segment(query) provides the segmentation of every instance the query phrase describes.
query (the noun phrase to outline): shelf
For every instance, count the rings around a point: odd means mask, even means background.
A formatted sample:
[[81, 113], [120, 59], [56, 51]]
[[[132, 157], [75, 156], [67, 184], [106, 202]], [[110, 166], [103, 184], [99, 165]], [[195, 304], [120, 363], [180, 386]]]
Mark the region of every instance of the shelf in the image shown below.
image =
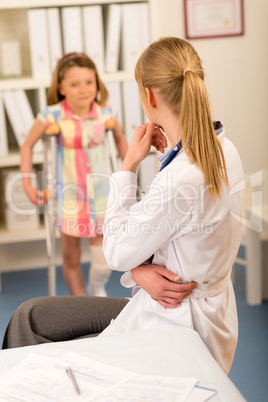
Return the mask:
[[[49, 87], [50, 83], [50, 78], [44, 79], [37, 79], [29, 77], [25, 77], [11, 78], [7, 79], [2, 77], [0, 80], [0, 90], [4, 90], [23, 89], [28, 90], [32, 89], [45, 88]], [[101, 79], [105, 82], [112, 82], [123, 81], [134, 80], [134, 72], [119, 71], [114, 73], [100, 73]]]
[[[94, 1], [90, 0], [80, 0], [76, 3], [72, 0], [38, 0], [38, 2], [35, 0], [24, 0], [22, 3], [22, 0], [11, 0], [7, 1], [0, 1], [0, 9], [8, 9], [17, 8], [21, 9], [26, 8], [32, 8], [51, 7], [72, 6], [77, 5], [81, 5], [100, 4], [123, 3], [133, 2], [133, 0], [119, 0], [115, 1], [107, 0], [98, 0]], [[135, 0], [135, 2], [144, 2], [144, 0]]]
[[[35, 229], [22, 229], [14, 231], [10, 231], [6, 229], [2, 222], [0, 226], [0, 245], [7, 244], [19, 243], [24, 242], [29, 242], [41, 240], [46, 240], [46, 235], [45, 228], [44, 224], [40, 224], [40, 227]], [[58, 229], [56, 231], [56, 238], [60, 238], [60, 233]]]
[[[138, 3], [146, 3], [151, 7], [150, 0], [79, 0], [75, 2], [71, 0], [0, 0], [1, 22], [1, 29], [2, 41], [16, 40], [20, 43], [21, 49], [22, 75], [5, 77], [0, 74], [0, 92], [18, 90], [27, 91], [27, 96], [35, 114], [44, 108], [46, 103], [46, 91], [51, 82], [51, 75], [40, 80], [31, 76], [31, 51], [29, 41], [28, 16], [27, 9], [56, 8], [78, 6], [103, 5], [102, 10], [105, 18], [106, 7], [111, 4]], [[43, 208], [40, 212], [40, 227], [33, 229], [27, 228], [14, 231], [7, 230], [4, 223], [4, 210], [0, 215], [0, 272], [32, 268], [43, 267], [47, 265], [46, 231], [44, 224]], [[7, 121], [7, 130], [9, 151], [8, 155], [0, 157], [0, 174], [6, 169], [19, 169], [21, 159], [18, 144], [7, 115]], [[129, 67], [129, 71], [118, 71], [111, 73], [99, 71], [101, 79], [104, 83], [119, 83], [120, 96], [123, 100], [123, 84], [129, 81], [135, 81], [134, 72], [134, 64]], [[84, 237], [81, 241], [81, 262], [90, 262], [88, 239]], [[57, 240], [56, 247], [56, 262], [62, 264], [60, 234], [57, 228], [56, 233]], [[38, 171], [38, 165], [44, 165], [44, 152], [40, 153], [33, 153], [33, 164]], [[4, 202], [4, 188], [0, 185], [0, 200]], [[133, 103], [132, 99], [131, 108]]]
[[[0, 244], [0, 273], [31, 269], [44, 268], [48, 267], [48, 259], [45, 239], [41, 239], [33, 243], [29, 241], [28, 245], [20, 241], [16, 243], [11, 242], [8, 244]], [[90, 263], [90, 250], [88, 240], [87, 238], [81, 238], [81, 263]], [[56, 266], [62, 266], [61, 243], [60, 239], [57, 239], [56, 246], [56, 251], [55, 262]], [[13, 252], [15, 248], [16, 252]]]
[[23, 77], [5, 78], [1, 77], [0, 82], [0, 90], [4, 90], [23, 89], [29, 90], [32, 89], [36, 89], [42, 87], [44, 88], [49, 86], [50, 84], [50, 79], [35, 79], [31, 77]]
[[[19, 166], [20, 164], [20, 153], [18, 152], [13, 152], [15, 153], [11, 153], [6, 156], [1, 156], [0, 161], [0, 168], [15, 166]], [[43, 153], [33, 153], [33, 164], [40, 164], [44, 162], [44, 157]]]
[[28, 229], [13, 231], [8, 231], [2, 224], [0, 227], [0, 245], [3, 244], [7, 244], [24, 242], [28, 242], [40, 240], [45, 240], [45, 230], [44, 226], [40, 225], [40, 227], [36, 229]]

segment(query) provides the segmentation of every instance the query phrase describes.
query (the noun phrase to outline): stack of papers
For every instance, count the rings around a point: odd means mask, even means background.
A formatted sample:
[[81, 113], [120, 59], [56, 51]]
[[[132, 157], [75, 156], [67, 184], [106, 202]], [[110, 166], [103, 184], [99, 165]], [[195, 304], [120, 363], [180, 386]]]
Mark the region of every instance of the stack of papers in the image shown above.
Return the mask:
[[[198, 387], [198, 379], [163, 376], [145, 375], [136, 373], [102, 363], [74, 353], [69, 353], [60, 358], [53, 358], [37, 354], [30, 354], [22, 362], [5, 374], [0, 377], [0, 401], [10, 402], [15, 401], [35, 402], [56, 401], [72, 402], [79, 401], [89, 401], [106, 402], [125, 401], [140, 402], [144, 401], [171, 402], [203, 402], [215, 395], [216, 391]], [[70, 367], [74, 377], [70, 378], [67, 371]]]

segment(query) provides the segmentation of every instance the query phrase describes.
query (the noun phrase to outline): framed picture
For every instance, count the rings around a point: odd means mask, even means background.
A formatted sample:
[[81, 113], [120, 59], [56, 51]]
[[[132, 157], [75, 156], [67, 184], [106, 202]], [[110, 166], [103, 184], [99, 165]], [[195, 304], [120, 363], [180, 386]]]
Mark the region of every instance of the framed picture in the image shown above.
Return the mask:
[[184, 0], [185, 25], [186, 39], [212, 38], [243, 35], [244, 31], [244, 17], [243, 0]]

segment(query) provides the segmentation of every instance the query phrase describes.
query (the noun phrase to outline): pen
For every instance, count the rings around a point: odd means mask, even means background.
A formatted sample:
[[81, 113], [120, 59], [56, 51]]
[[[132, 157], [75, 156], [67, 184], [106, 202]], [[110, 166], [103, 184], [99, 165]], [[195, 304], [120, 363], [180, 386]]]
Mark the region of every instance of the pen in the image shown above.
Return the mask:
[[71, 380], [75, 390], [78, 395], [80, 395], [80, 390], [79, 388], [73, 372], [71, 368], [69, 366], [67, 369], [66, 367], [66, 372]]

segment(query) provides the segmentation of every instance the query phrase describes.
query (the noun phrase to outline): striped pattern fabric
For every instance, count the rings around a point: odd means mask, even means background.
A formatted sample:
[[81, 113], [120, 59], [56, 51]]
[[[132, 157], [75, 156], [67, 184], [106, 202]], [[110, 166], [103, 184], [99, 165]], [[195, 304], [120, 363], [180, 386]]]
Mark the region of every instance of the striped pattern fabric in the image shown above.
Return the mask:
[[57, 141], [57, 225], [63, 233], [77, 237], [93, 237], [102, 233], [102, 229], [109, 189], [109, 177], [111, 173], [109, 155], [104, 142], [105, 130], [105, 122], [114, 116], [114, 111], [110, 106], [102, 107], [94, 102], [86, 119], [82, 119], [71, 111], [66, 101], [61, 102], [52, 106], [47, 106], [43, 112], [39, 113], [37, 117], [48, 127], [52, 128], [58, 132]]

